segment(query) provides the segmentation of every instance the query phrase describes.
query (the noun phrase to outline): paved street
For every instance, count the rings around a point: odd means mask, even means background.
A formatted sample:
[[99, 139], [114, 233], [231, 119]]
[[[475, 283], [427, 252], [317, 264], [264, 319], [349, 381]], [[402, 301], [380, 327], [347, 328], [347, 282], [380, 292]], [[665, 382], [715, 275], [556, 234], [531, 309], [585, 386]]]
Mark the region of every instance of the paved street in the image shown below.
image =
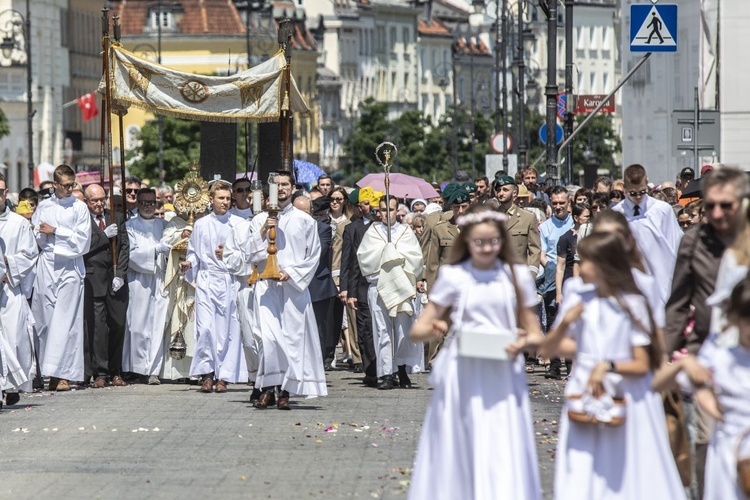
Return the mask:
[[[89, 389], [58, 394], [47, 392], [23, 395], [20, 404], [0, 411], [0, 442], [4, 443], [0, 466], [0, 498], [8, 498], [278, 498], [321, 498], [326, 497], [393, 498], [405, 496], [425, 409], [431, 395], [426, 385], [427, 374], [414, 377], [420, 389], [383, 391], [364, 388], [350, 371], [331, 372], [328, 398], [293, 401], [293, 411], [258, 410], [249, 406], [250, 387], [233, 385], [227, 394], [200, 394], [195, 386], [166, 383], [160, 386], [135, 385], [124, 388]], [[550, 498], [556, 430], [561, 404], [562, 382], [544, 381], [539, 367], [536, 374], [529, 377], [545, 497]]]

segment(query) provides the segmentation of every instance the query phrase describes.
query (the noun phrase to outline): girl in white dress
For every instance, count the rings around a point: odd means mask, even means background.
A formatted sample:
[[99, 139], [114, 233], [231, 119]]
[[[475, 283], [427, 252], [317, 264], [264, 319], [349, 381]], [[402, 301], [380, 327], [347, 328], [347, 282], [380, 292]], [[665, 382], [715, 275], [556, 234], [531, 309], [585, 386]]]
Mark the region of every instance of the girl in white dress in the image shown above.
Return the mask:
[[723, 345], [722, 336], [731, 334], [726, 331], [709, 337], [698, 352], [698, 362], [712, 372], [712, 379], [708, 384], [696, 386], [695, 399], [704, 411], [716, 420], [710, 440], [706, 463], [704, 500], [743, 499], [738, 480], [736, 451], [739, 445], [740, 458], [750, 458], [750, 436], [742, 436], [750, 427], [750, 278], [745, 277], [733, 290], [729, 298], [726, 319], [728, 326], [735, 330], [738, 342], [728, 346]]
[[[516, 356], [527, 347], [539, 346], [542, 334], [536, 313], [537, 297], [533, 281], [526, 265], [520, 263], [513, 253], [504, 224], [508, 217], [486, 205], [477, 205], [456, 220], [461, 231], [447, 264], [441, 267], [427, 304], [411, 330], [413, 341], [424, 341], [439, 337], [448, 327], [443, 319], [449, 312], [455, 334], [448, 341], [434, 362], [430, 380], [434, 388], [434, 395], [427, 412], [416, 458], [409, 496], [412, 500], [501, 499], [541, 499], [541, 491], [533, 427], [523, 357]], [[470, 357], [459, 353], [459, 345], [469, 330], [503, 334], [512, 339], [505, 349], [507, 360]]]
[[543, 341], [542, 356], [575, 356], [575, 368], [566, 387], [567, 407], [572, 406], [573, 396], [588, 394], [585, 410], [606, 423], [613, 415], [612, 398], [625, 398], [624, 423], [617, 425], [579, 423], [569, 419], [567, 410], [563, 410], [556, 458], [555, 499], [673, 499], [684, 498], [684, 492], [670, 449], [660, 395], [651, 390], [652, 373], [662, 361], [662, 348], [657, 336], [647, 300], [636, 285], [622, 238], [614, 233], [595, 232], [580, 242], [578, 252], [581, 259], [580, 278], [571, 279], [566, 287], [557, 326]]

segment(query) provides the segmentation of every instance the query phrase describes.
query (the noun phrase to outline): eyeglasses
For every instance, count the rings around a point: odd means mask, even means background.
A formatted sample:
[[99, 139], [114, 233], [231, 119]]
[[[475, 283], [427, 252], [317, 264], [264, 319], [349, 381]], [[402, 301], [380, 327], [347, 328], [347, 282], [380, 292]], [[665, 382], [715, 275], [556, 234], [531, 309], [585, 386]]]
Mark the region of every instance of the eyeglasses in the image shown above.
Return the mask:
[[488, 245], [494, 248], [499, 246], [501, 241], [500, 238], [492, 238], [488, 239], [480, 239], [472, 240], [470, 243], [474, 248], [479, 249], [483, 248]]
[[128, 194], [133, 194], [137, 193], [138, 189], [130, 188], [126, 188], [125, 191]]
[[684, 221], [679, 221], [679, 225], [682, 227], [688, 227], [692, 226], [692, 222], [691, 220], [688, 220]]
[[251, 187], [245, 188], [238, 187], [234, 189], [235, 194], [236, 193], [248, 193], [252, 191]]
[[640, 197], [646, 195], [648, 192], [647, 188], [643, 190], [639, 191], [628, 191], [628, 194], [632, 197]]
[[343, 203], [344, 199], [345, 198], [339, 197], [331, 197], [330, 200], [331, 203], [335, 203], [333, 202], [339, 203]]
[[722, 202], [720, 203], [708, 202], [704, 204], [705, 211], [710, 212], [718, 205], [722, 211], [728, 211], [734, 208], [735, 204], [734, 202]]
[[59, 186], [67, 190], [71, 190], [75, 188], [77, 184], [78, 183], [75, 182], [71, 183], [63, 184], [57, 183], [58, 187]]
[[144, 207], [153, 207], [157, 205], [157, 202], [155, 201], [142, 201], [140, 200], [139, 199], [138, 204]]

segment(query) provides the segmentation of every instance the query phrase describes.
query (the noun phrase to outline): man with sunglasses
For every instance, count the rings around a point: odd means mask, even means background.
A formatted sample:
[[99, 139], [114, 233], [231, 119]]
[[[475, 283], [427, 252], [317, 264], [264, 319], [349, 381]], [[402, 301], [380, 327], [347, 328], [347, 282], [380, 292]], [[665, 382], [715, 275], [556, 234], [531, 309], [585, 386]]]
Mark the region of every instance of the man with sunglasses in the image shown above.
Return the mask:
[[137, 198], [137, 194], [141, 187], [141, 180], [136, 177], [127, 177], [124, 182], [125, 188], [124, 190], [125, 194], [125, 200], [127, 213], [126, 214], [127, 218], [138, 216]]
[[241, 178], [234, 181], [232, 185], [232, 197], [233, 205], [230, 210], [230, 214], [240, 217], [244, 219], [252, 218], [253, 215], [251, 203], [251, 184], [249, 179], [245, 178]]
[[[741, 231], [743, 224], [742, 202], [750, 193], [750, 185], [747, 174], [738, 168], [721, 167], [704, 176], [702, 182], [706, 222], [697, 225], [686, 231], [680, 243], [673, 274], [671, 292], [666, 307], [665, 341], [668, 354], [685, 348], [689, 354], [697, 354], [709, 333], [712, 309], [707, 303], [707, 299], [714, 292], [722, 256]], [[703, 474], [711, 429], [710, 418], [696, 407], [695, 430], [696, 463], [699, 497], [702, 498]], [[694, 325], [687, 336], [683, 332], [692, 312]]]
[[166, 255], [172, 250], [169, 245], [161, 241], [167, 222], [162, 218], [155, 217], [157, 205], [156, 192], [151, 188], [138, 189], [136, 196], [138, 216], [130, 218], [125, 224], [130, 245], [130, 256], [127, 278], [130, 297], [124, 340], [122, 370], [140, 375], [142, 382], [157, 386], [160, 382], [158, 377], [161, 369], [164, 351], [163, 337], [168, 309], [168, 297], [163, 293], [166, 264]]
[[89, 250], [91, 235], [91, 225], [89, 211], [86, 205], [72, 196], [73, 189], [77, 186], [75, 173], [70, 166], [62, 164], [56, 168], [53, 175], [55, 192], [50, 198], [41, 202], [32, 218], [37, 243], [40, 249], [32, 305], [36, 334], [39, 342], [38, 359], [42, 375], [50, 377], [49, 390], [70, 391], [70, 381], [84, 381], [84, 360], [83, 353], [84, 331], [84, 285], [85, 267], [83, 257]]
[[672, 278], [679, 245], [683, 234], [672, 207], [667, 203], [648, 196], [648, 178], [645, 168], [637, 163], [627, 167], [624, 172], [625, 199], [611, 209], [625, 215], [644, 259], [647, 270], [655, 279], [659, 290], [659, 296], [663, 301], [655, 307], [663, 307], [670, 295]]

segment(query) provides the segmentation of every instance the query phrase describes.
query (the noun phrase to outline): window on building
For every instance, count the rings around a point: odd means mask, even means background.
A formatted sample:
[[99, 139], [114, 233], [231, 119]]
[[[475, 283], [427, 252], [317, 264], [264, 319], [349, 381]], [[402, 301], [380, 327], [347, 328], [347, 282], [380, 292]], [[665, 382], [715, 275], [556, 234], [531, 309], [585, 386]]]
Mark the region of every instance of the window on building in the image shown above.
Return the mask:
[[151, 11], [149, 25], [151, 29], [156, 30], [158, 29], [160, 24], [162, 29], [173, 29], [173, 17], [171, 12], [163, 9], [159, 13], [159, 9], [154, 9]]
[[599, 48], [598, 39], [597, 35], [598, 35], [599, 28], [593, 26], [589, 28], [589, 35], [590, 39], [589, 43], [589, 47], [591, 50], [595, 50]]
[[576, 48], [579, 49], [585, 49], [585, 40], [584, 27], [579, 27], [577, 28], [576, 29]]
[[590, 83], [589, 92], [592, 93], [597, 93], [596, 82], [596, 73], [591, 71], [590, 76]]

